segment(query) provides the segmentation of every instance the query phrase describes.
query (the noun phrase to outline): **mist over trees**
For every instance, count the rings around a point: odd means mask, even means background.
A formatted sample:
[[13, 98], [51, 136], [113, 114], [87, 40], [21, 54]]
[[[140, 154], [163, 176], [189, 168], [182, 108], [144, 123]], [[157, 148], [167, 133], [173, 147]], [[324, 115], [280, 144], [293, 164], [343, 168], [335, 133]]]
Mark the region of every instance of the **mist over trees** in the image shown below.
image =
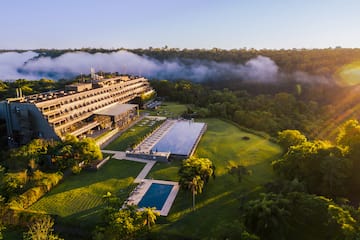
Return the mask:
[[29, 79], [50, 78], [69, 78], [88, 72], [91, 66], [100, 71], [111, 72], [118, 72], [145, 76], [149, 78], [156, 78], [172, 80], [186, 79], [194, 81], [237, 82], [245, 81], [256, 82], [277, 82], [289, 79], [293, 82], [322, 83], [334, 83], [338, 70], [345, 65], [358, 61], [360, 54], [360, 49], [331, 48], [327, 49], [282, 49], [278, 50], [264, 49], [259, 50], [247, 48], [227, 50], [215, 48], [211, 49], [195, 49], [151, 48], [145, 49], [93, 49], [89, 48], [75, 49], [38, 49], [30, 51], [0, 51], [0, 80], [23, 78]]
[[151, 48], [147, 49], [138, 49], [128, 50], [140, 55], [148, 56], [162, 61], [176, 58], [179, 59], [195, 59], [219, 62], [223, 62], [244, 63], [257, 56], [264, 56], [273, 60], [281, 71], [289, 73], [300, 71], [313, 75], [319, 75], [330, 76], [336, 72], [340, 67], [344, 65], [360, 59], [360, 49], [335, 48], [321, 49], [282, 49], [278, 50], [268, 49], [258, 49], [248, 48], [226, 50], [217, 48], [209, 49], [178, 49], [168, 48], [166, 49]]

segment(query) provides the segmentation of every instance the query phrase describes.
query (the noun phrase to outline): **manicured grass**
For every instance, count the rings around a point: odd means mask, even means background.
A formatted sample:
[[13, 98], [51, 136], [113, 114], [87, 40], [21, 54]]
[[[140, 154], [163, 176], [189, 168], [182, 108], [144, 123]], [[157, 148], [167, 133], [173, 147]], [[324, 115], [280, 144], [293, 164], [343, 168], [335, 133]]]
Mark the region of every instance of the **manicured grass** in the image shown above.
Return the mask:
[[146, 178], [151, 179], [163, 180], [174, 181], [179, 181], [178, 171], [180, 167], [181, 163], [181, 161], [177, 160], [179, 161], [174, 161], [170, 163], [167, 163], [157, 162], [153, 167], [149, 173]]
[[[261, 137], [242, 131], [233, 125], [217, 119], [206, 119], [202, 121], [208, 122], [208, 129], [201, 140], [195, 154], [198, 157], [206, 157], [212, 160], [216, 167], [216, 179], [211, 179], [207, 186], [205, 187], [204, 192], [196, 197], [196, 211], [191, 211], [192, 198], [190, 192], [180, 191], [170, 212], [168, 218], [161, 218], [154, 231], [157, 236], [165, 236], [175, 238], [211, 238], [213, 230], [223, 223], [229, 223], [240, 217], [241, 213], [239, 210], [240, 204], [238, 198], [245, 193], [251, 196], [255, 196], [262, 191], [261, 185], [273, 179], [274, 175], [270, 163], [280, 155], [281, 151], [280, 147]], [[181, 161], [170, 163], [156, 164], [148, 176], [155, 179], [172, 180], [178, 180], [177, 172]], [[240, 164], [245, 165], [248, 169], [252, 171], [252, 175], [243, 178], [243, 182], [239, 183], [237, 177], [232, 175], [228, 174], [228, 167]], [[250, 137], [250, 140], [243, 140], [244, 136]]]
[[106, 204], [102, 196], [108, 192], [114, 194], [119, 197], [123, 202], [131, 191], [134, 179], [143, 168], [145, 164], [136, 162], [116, 160], [112, 159], [97, 172], [90, 172], [84, 171], [77, 175], [71, 176], [65, 179], [65, 181], [56, 187], [28, 209], [32, 210], [41, 211], [59, 216], [59, 221], [85, 227], [89, 226], [93, 227], [100, 222], [101, 213]]
[[181, 104], [174, 102], [163, 102], [163, 103], [158, 109], [152, 110], [149, 111], [150, 115], [154, 115], [163, 116], [167, 117], [174, 118], [181, 116], [187, 109], [186, 105]]
[[145, 136], [149, 134], [160, 125], [164, 121], [156, 121], [152, 126], [148, 126], [151, 121], [153, 121], [146, 118], [143, 119], [143, 120], [138, 123], [134, 126], [130, 128], [123, 133], [116, 139], [106, 146], [105, 149], [110, 150], [124, 151], [136, 144], [140, 143], [144, 138]]

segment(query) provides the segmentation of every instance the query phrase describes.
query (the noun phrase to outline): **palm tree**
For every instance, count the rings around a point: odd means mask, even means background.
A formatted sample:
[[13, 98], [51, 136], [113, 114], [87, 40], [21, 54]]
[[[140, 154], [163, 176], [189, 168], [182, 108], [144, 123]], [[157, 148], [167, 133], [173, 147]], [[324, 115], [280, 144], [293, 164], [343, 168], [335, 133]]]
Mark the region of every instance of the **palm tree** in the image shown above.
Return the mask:
[[112, 196], [111, 192], [107, 192], [106, 194], [101, 197], [107, 202], [108, 206], [110, 205], [111, 200]]
[[193, 210], [195, 210], [195, 195], [201, 193], [204, 185], [208, 183], [210, 176], [214, 176], [214, 172], [215, 168], [213, 164], [209, 159], [205, 158], [190, 158], [182, 161], [182, 165], [178, 172], [180, 177], [179, 183], [182, 189], [190, 190], [193, 196]]
[[188, 182], [187, 187], [192, 192], [193, 200], [193, 210], [195, 210], [195, 195], [202, 193], [202, 190], [204, 186], [204, 182], [201, 178], [201, 177], [197, 175], [198, 176], [194, 176], [191, 181]]
[[160, 213], [154, 210], [156, 209], [154, 208], [147, 207], [142, 210], [142, 216], [144, 219], [144, 225], [147, 225], [148, 230], [150, 230], [151, 226], [155, 224], [157, 217], [160, 216]]

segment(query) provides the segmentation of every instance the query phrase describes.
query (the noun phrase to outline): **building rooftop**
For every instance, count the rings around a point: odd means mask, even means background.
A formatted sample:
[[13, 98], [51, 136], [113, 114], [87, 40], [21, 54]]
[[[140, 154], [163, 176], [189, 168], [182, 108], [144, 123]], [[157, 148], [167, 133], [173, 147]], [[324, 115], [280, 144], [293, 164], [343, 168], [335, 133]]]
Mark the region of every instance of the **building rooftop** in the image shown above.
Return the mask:
[[117, 116], [130, 110], [137, 107], [139, 105], [133, 104], [125, 104], [116, 103], [109, 105], [109, 106], [94, 112], [94, 114], [112, 116]]
[[111, 85], [115, 83], [125, 82], [129, 80], [139, 79], [143, 78], [142, 77], [135, 76], [121, 75], [112, 78], [95, 81], [92, 83], [75, 83], [68, 85], [65, 86], [66, 91], [62, 90], [58, 90], [40, 93], [27, 96], [22, 99], [22, 101], [32, 103], [37, 103], [55, 99], [67, 96], [74, 95], [80, 92], [84, 92], [92, 90], [97, 89]]

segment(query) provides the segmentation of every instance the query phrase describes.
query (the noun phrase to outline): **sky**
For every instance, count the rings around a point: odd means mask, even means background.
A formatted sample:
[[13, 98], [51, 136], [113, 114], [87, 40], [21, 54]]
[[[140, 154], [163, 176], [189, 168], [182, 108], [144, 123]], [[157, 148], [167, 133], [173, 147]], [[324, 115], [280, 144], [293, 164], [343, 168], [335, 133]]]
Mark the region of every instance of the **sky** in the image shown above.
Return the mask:
[[143, 48], [154, 47], [186, 48], [190, 49], [199, 48], [211, 49], [215, 47], [225, 49], [253, 48], [260, 49], [322, 48], [335, 47], [360, 48], [360, 42], [360, 0], [354, 0], [206, 0], [51, 0], [0, 0], [0, 49], [77, 48], [87, 47], [96, 48]]

